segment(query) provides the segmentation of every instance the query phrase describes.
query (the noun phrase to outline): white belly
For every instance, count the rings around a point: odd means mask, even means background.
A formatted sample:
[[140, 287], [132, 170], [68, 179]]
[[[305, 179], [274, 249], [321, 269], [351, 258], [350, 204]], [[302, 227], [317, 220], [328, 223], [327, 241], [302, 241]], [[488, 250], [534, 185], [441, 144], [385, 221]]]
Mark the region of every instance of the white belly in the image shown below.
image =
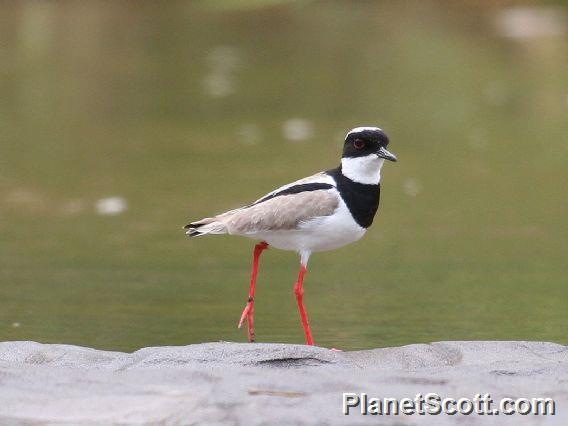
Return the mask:
[[303, 224], [297, 230], [289, 230], [262, 232], [254, 235], [248, 235], [252, 238], [264, 240], [270, 245], [280, 249], [300, 252], [304, 251], [313, 252], [323, 251], [335, 249], [359, 240], [365, 234], [366, 230], [357, 224], [352, 217], [343, 201], [341, 201], [340, 205], [333, 215], [317, 218]]

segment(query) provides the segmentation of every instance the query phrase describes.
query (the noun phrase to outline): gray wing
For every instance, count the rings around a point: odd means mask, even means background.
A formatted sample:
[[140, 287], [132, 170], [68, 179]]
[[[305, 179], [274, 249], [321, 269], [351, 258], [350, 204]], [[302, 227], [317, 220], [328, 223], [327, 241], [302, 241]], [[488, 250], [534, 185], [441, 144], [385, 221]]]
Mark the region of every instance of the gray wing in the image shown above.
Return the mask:
[[335, 180], [326, 173], [322, 172], [283, 186], [267, 194], [250, 205], [238, 208], [215, 216], [202, 219], [188, 224], [185, 228], [189, 236], [197, 236], [207, 234], [222, 234], [247, 235], [274, 230], [285, 230], [298, 229], [301, 224], [315, 218], [332, 215], [339, 205], [339, 195], [335, 187]]
[[339, 197], [336, 190], [322, 189], [277, 196], [245, 208], [217, 216], [216, 220], [225, 224], [229, 234], [252, 234], [261, 232], [298, 229], [302, 223], [316, 218], [333, 214], [339, 205]]

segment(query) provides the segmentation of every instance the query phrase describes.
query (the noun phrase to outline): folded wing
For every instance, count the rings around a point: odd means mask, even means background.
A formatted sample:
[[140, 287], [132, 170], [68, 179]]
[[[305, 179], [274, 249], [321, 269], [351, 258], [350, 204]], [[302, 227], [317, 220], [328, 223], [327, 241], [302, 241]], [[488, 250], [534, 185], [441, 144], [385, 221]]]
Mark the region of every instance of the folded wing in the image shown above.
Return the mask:
[[206, 234], [213, 234], [252, 235], [269, 231], [288, 230], [299, 229], [302, 224], [319, 217], [332, 215], [339, 205], [339, 197], [332, 180], [329, 176], [324, 173], [320, 173], [284, 186], [266, 195], [250, 205], [221, 214], [213, 217], [190, 223], [185, 228], [189, 236], [196, 236]]

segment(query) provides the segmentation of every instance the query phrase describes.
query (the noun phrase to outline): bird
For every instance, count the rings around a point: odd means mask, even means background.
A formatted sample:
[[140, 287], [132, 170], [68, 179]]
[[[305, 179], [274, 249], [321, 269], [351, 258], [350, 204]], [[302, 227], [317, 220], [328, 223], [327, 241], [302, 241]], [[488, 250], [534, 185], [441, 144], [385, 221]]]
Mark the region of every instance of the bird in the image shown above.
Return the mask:
[[226, 234], [246, 237], [258, 241], [253, 250], [253, 259], [248, 298], [238, 323], [239, 328], [247, 321], [249, 342], [255, 342], [254, 317], [255, 293], [261, 253], [270, 247], [297, 252], [300, 258], [300, 269], [294, 287], [294, 291], [307, 345], [315, 345], [304, 300], [304, 278], [307, 272], [308, 261], [312, 253], [337, 249], [361, 239], [371, 225], [379, 207], [381, 184], [381, 170], [385, 161], [397, 162], [397, 156], [388, 150], [389, 138], [380, 127], [365, 126], [354, 128], [346, 134], [339, 166], [293, 182], [278, 188], [249, 204], [214, 216], [191, 222], [184, 227], [187, 235], [191, 237], [219, 234]]

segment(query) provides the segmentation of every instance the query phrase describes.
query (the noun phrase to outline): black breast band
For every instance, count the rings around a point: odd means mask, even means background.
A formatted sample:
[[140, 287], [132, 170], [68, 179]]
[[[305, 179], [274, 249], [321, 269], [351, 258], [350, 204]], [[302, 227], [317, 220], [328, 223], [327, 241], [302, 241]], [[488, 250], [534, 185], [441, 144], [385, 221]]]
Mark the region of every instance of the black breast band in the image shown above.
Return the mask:
[[340, 167], [325, 172], [334, 178], [339, 192], [354, 219], [361, 227], [366, 228], [370, 227], [372, 223], [379, 206], [380, 196], [380, 184], [364, 184], [355, 182], [343, 175]]

